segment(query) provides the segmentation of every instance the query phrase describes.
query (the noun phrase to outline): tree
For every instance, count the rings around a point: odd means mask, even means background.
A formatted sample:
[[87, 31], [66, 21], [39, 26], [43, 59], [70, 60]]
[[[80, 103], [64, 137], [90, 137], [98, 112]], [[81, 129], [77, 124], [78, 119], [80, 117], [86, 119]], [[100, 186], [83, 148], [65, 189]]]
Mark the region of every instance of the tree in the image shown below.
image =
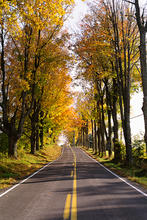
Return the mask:
[[105, 124], [106, 116], [106, 112], [104, 106], [105, 103], [110, 106], [109, 117], [108, 121], [109, 125], [109, 135], [111, 134], [110, 121], [110, 110], [113, 119], [114, 127], [113, 131], [114, 133], [114, 145], [117, 161], [120, 159], [120, 152], [118, 140], [118, 128], [117, 115], [118, 111], [117, 106], [119, 100], [120, 112], [126, 147], [126, 163], [131, 164], [132, 160], [130, 120], [130, 95], [132, 79], [134, 78], [134, 72], [136, 75], [136, 67], [138, 60], [138, 32], [136, 28], [136, 24], [133, 17], [134, 13], [133, 9], [128, 7], [128, 4], [124, 4], [113, 0], [111, 1], [101, 1], [98, 7], [96, 4], [91, 6], [92, 15], [87, 16], [83, 22], [81, 35], [75, 46], [75, 51], [78, 55], [80, 61], [78, 66], [82, 69], [80, 74], [86, 81], [90, 81], [96, 89], [97, 112], [101, 112], [96, 116], [99, 121], [98, 127], [101, 126], [99, 130], [101, 133], [100, 137], [102, 146], [104, 147], [104, 133], [108, 143], [110, 141]]
[[135, 14], [138, 27], [140, 35], [140, 44], [139, 48], [140, 52], [140, 56], [141, 72], [142, 81], [143, 93], [143, 108], [142, 108], [144, 116], [145, 128], [145, 136], [146, 150], [146, 154], [147, 152], [147, 70], [146, 47], [146, 42], [147, 24], [147, 19], [145, 19], [144, 14], [145, 10], [143, 8], [143, 12], [141, 16], [141, 14], [140, 5], [139, 7], [139, 2], [138, 0], [134, 0], [134, 2], [125, 0], [127, 1], [126, 2], [133, 4], [135, 6], [136, 12]]
[[1, 101], [2, 115], [0, 126], [1, 130], [8, 135], [9, 143], [9, 155], [17, 157], [17, 147], [16, 143], [23, 133], [23, 127], [25, 119], [31, 112], [34, 107], [35, 110], [36, 102], [36, 82], [38, 73], [43, 60], [41, 60], [43, 51], [54, 36], [54, 33], [60, 29], [63, 23], [63, 17], [69, 5], [73, 4], [73, 0], [62, 0], [55, 4], [53, 0], [47, 1], [40, 0], [38, 1], [5, 1], [1, 2], [0, 15], [0, 27], [1, 31], [0, 36], [1, 42], [1, 93], [2, 97]]

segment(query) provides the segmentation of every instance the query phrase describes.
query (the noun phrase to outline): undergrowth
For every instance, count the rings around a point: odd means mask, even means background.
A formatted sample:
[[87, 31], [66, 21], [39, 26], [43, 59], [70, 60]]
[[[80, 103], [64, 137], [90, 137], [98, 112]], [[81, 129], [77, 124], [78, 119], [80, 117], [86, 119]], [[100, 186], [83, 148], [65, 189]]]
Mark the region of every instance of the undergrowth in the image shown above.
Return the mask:
[[56, 159], [60, 156], [61, 152], [61, 147], [60, 147], [57, 145], [46, 145], [43, 150], [41, 150], [34, 155], [32, 155], [27, 151], [25, 151], [21, 149], [18, 152], [18, 159], [16, 160], [17, 159], [7, 157], [6, 155], [1, 158], [0, 159], [0, 189], [8, 187], [15, 183], [24, 177], [29, 175], [37, 170], [47, 163]]

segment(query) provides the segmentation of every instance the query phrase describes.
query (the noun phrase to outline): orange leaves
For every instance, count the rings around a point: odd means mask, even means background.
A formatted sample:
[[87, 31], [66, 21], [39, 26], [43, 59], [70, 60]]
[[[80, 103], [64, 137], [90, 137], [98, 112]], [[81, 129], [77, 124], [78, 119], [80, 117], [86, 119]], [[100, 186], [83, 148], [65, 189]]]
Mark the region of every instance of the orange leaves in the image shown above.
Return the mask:
[[76, 129], [81, 127], [83, 122], [82, 120], [73, 107], [70, 107], [67, 113], [66, 118], [67, 116], [66, 121], [66, 123], [64, 128], [67, 133], [69, 132], [69, 133], [75, 130]]

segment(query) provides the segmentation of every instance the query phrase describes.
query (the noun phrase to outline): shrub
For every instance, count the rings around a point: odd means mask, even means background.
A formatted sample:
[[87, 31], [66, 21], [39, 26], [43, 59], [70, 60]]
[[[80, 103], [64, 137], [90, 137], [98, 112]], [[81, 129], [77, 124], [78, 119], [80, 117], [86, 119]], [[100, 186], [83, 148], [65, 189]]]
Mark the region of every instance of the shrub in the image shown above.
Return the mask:
[[139, 139], [136, 137], [133, 142], [132, 145], [132, 151], [133, 163], [138, 166], [139, 165], [141, 165], [141, 162], [143, 158], [144, 154], [145, 144], [144, 140], [140, 139]]

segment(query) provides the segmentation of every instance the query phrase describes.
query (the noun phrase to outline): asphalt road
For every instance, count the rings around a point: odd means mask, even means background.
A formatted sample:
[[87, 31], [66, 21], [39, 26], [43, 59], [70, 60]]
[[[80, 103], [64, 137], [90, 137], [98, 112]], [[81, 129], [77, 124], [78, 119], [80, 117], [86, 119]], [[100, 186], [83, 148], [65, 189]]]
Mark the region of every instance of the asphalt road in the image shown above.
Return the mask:
[[79, 149], [77, 148], [70, 148], [65, 147], [62, 156], [56, 161], [46, 167], [35, 175], [25, 181], [8, 192], [0, 192], [0, 220], [65, 220], [67, 219], [74, 220], [147, 220], [147, 196], [146, 192], [140, 192], [130, 186], [101, 166]]

